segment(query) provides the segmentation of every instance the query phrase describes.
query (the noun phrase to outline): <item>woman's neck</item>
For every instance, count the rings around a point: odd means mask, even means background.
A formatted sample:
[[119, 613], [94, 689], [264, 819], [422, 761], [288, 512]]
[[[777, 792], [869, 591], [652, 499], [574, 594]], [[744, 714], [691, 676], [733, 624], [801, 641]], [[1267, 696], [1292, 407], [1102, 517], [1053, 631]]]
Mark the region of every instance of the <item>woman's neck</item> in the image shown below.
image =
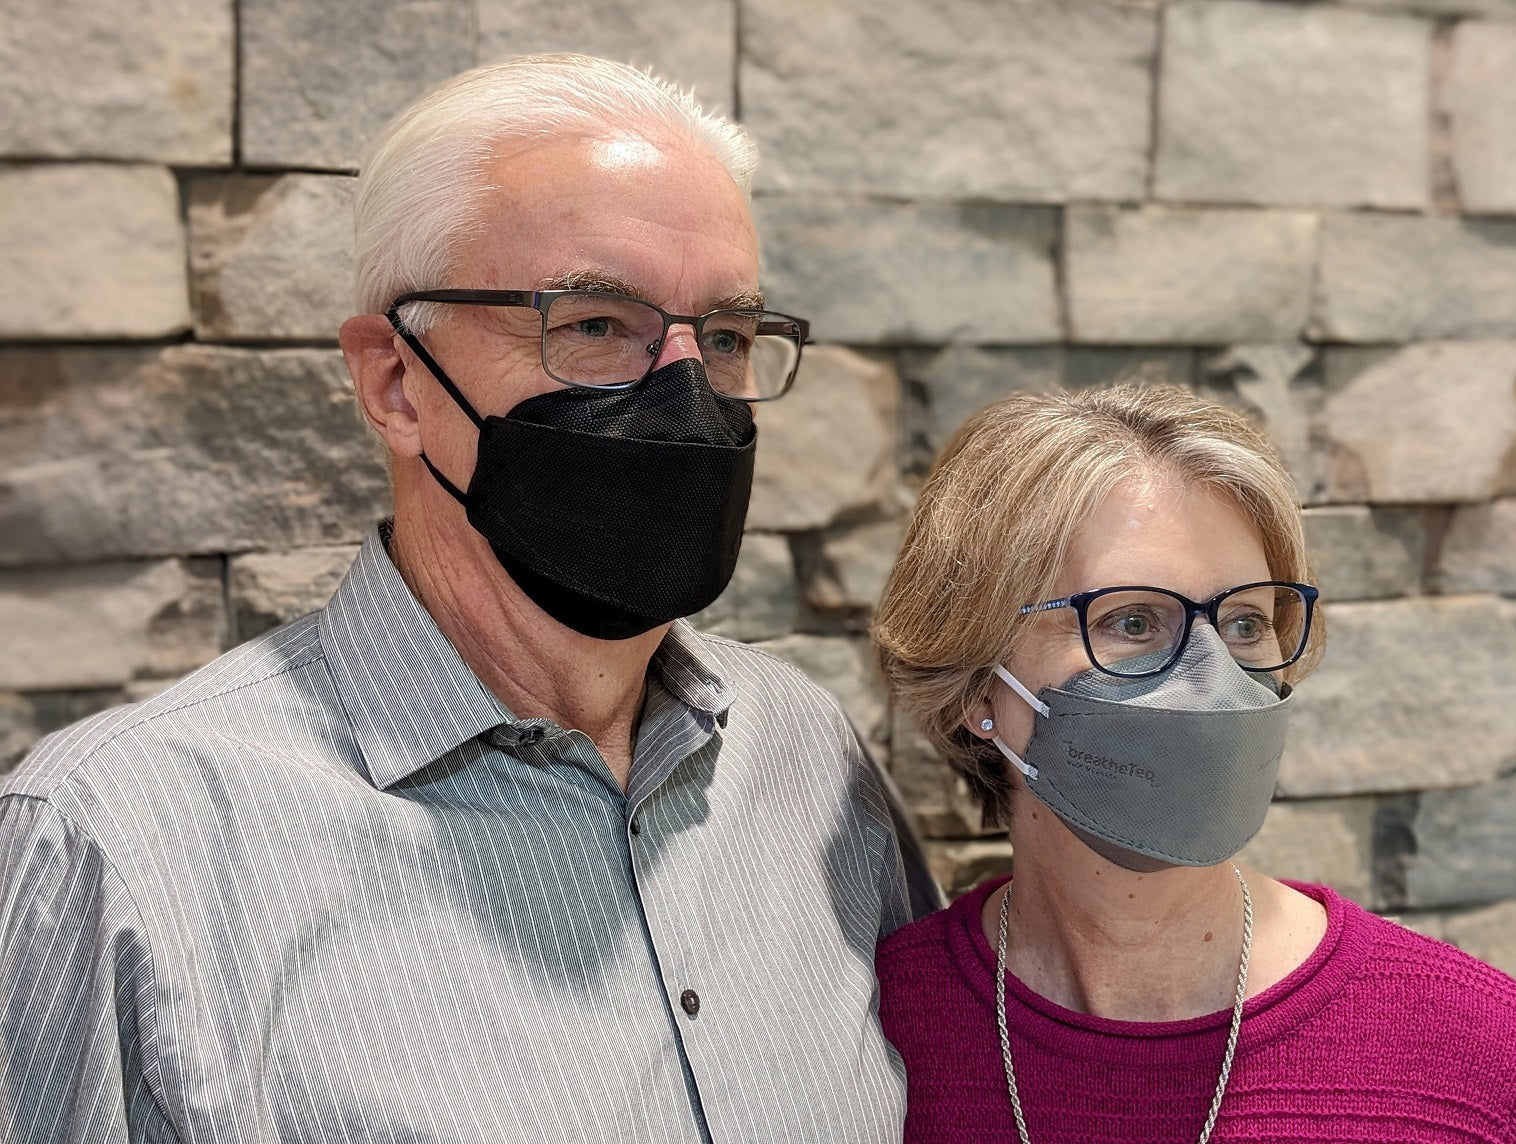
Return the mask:
[[[1066, 1008], [1116, 1020], [1179, 1021], [1230, 1007], [1235, 996], [1243, 933], [1243, 894], [1230, 862], [1210, 867], [1169, 867], [1153, 873], [1137, 873], [1112, 864], [1089, 849], [1045, 808], [1023, 793], [1011, 826], [1016, 868], [1014, 884], [989, 896], [983, 914], [984, 928], [992, 949], [998, 940], [1000, 897], [1010, 892], [1006, 965], [1031, 990]], [[1247, 995], [1254, 995], [1280, 980], [1308, 957], [1325, 931], [1325, 914], [1319, 904], [1268, 878], [1244, 871], [1254, 900], [1255, 928]]]

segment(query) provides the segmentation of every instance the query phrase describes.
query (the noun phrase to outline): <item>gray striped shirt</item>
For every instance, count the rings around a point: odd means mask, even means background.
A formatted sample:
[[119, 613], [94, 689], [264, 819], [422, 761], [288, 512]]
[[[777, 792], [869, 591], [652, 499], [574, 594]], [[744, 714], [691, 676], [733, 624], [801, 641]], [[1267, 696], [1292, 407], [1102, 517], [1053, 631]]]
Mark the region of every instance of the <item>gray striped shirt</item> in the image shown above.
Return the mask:
[[903, 1069], [877, 1024], [873, 952], [877, 938], [907, 920], [901, 862], [878, 781], [834, 702], [790, 667], [756, 650], [675, 625], [653, 659], [628, 790], [623, 793], [587, 736], [541, 719], [516, 719], [480, 684], [406, 587], [374, 534], [328, 607], [232, 651], [149, 701], [104, 713], [47, 738], [0, 787], [0, 1133], [3, 1141], [375, 1141], [871, 1141], [899, 1139], [904, 1109]]

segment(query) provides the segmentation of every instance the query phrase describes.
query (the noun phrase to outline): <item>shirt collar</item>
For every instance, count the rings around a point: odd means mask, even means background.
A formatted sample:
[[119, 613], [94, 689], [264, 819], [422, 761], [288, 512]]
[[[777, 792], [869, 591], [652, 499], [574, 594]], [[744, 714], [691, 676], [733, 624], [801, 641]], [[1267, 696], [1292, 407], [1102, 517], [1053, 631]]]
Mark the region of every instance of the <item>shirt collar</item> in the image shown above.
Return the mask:
[[372, 782], [381, 789], [392, 786], [466, 741], [514, 719], [510, 712], [485, 688], [411, 592], [389, 557], [377, 528], [368, 534], [355, 562], [320, 618], [323, 648]]
[[686, 620], [676, 620], [655, 652], [650, 666], [671, 694], [690, 709], [714, 718], [721, 726], [725, 727], [729, 710], [735, 698], [735, 692], [719, 673], [706, 644], [708, 638], [697, 631]]
[[[382, 789], [394, 785], [468, 740], [517, 720], [474, 674], [410, 590], [387, 553], [377, 526], [365, 539], [354, 564], [320, 617], [323, 647], [372, 783]], [[724, 726], [735, 694], [717, 670], [702, 635], [681, 619], [674, 623], [654, 654], [651, 667], [672, 696], [687, 707]]]

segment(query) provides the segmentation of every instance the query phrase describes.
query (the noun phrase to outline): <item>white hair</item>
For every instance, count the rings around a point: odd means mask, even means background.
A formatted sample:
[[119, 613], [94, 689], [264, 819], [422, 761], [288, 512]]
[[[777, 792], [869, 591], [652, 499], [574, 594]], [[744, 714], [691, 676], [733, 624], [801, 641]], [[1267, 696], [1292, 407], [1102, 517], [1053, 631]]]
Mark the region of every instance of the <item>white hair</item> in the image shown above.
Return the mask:
[[[460, 74], [398, 114], [371, 147], [362, 167], [355, 205], [355, 272], [358, 313], [382, 313], [400, 292], [445, 287], [461, 244], [480, 230], [479, 212], [488, 189], [482, 173], [503, 142], [590, 135], [617, 127], [670, 129], [710, 153], [728, 172], [745, 195], [750, 195], [757, 149], [742, 127], [702, 110], [690, 92], [628, 65], [573, 53], [522, 56]], [[436, 306], [420, 303], [407, 313], [407, 323], [419, 332], [434, 323]]]

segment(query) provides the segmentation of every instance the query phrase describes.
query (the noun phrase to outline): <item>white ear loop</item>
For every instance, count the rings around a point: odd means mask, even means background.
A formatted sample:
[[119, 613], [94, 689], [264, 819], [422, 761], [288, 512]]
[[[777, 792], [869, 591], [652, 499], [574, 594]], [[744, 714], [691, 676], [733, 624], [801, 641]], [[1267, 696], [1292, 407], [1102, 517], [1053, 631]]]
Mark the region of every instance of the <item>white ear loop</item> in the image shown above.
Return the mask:
[[[1050, 714], [1051, 709], [1034, 695], [1004, 667], [997, 664], [994, 668], [994, 673], [1039, 714], [1045, 717]], [[990, 740], [1014, 766], [1029, 779], [1037, 779], [1039, 774], [1038, 768], [1027, 763], [1002, 740], [998, 734]]]
[[1045, 717], [1050, 715], [1051, 709], [1034, 695], [1004, 667], [997, 664], [994, 668], [995, 674], [1013, 690], [1039, 714]]

